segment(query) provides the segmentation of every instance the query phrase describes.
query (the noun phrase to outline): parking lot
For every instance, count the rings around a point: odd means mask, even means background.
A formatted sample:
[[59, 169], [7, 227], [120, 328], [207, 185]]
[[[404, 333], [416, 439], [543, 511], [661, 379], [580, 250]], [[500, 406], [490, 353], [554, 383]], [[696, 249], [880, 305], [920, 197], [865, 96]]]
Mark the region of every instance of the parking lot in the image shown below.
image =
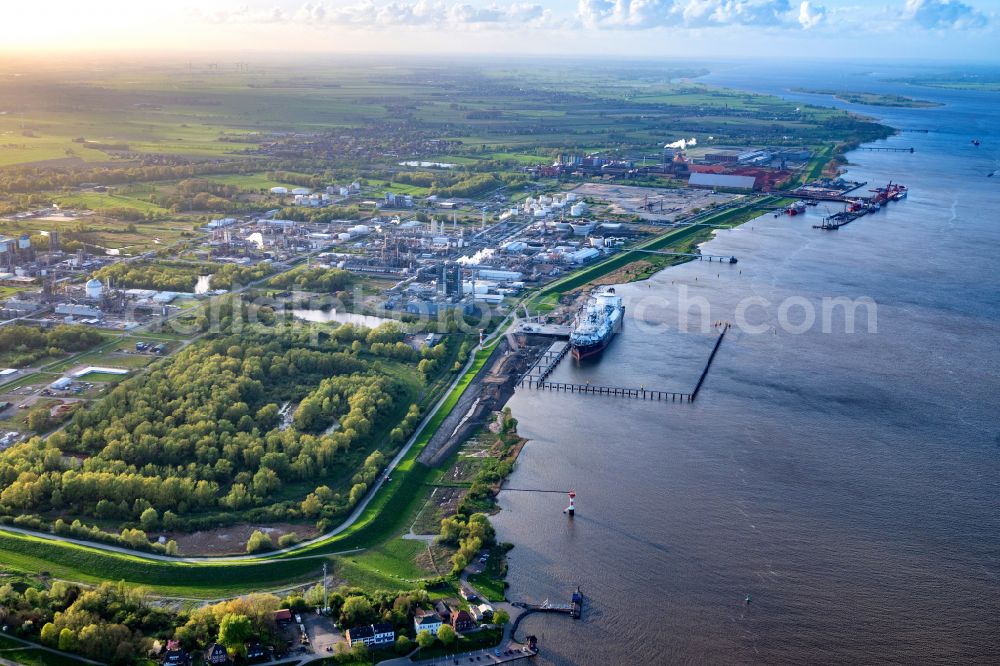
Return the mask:
[[332, 618], [312, 613], [303, 613], [301, 616], [314, 653], [319, 654], [327, 654], [332, 653], [334, 644], [344, 640], [342, 633], [336, 627]]

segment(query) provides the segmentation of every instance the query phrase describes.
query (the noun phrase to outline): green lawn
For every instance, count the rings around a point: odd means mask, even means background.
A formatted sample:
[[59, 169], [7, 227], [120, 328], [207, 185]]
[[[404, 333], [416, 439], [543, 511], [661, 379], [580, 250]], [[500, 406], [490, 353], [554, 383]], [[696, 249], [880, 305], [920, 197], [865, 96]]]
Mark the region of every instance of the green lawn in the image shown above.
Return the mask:
[[5, 659], [29, 666], [81, 666], [84, 662], [69, 655], [56, 654], [27, 645], [6, 636], [0, 635], [0, 658]]
[[491, 648], [499, 644], [503, 633], [502, 629], [485, 629], [460, 635], [456, 643], [447, 648], [438, 641], [430, 648], [421, 650], [415, 655], [414, 660], [422, 660], [478, 650], [486, 648]]
[[204, 176], [203, 179], [208, 181], [236, 186], [249, 191], [268, 190], [273, 187], [286, 187], [290, 190], [299, 186], [290, 183], [272, 180], [263, 173], [257, 173], [253, 174], [244, 174], [214, 175]]
[[80, 377], [79, 380], [90, 382], [118, 382], [126, 379], [129, 375], [120, 375], [112, 373], [96, 372], [92, 372]]
[[151, 213], [157, 215], [166, 215], [169, 211], [150, 202], [137, 197], [117, 194], [113, 192], [106, 193], [88, 192], [57, 196], [54, 200], [63, 208], [72, 208], [93, 210], [119, 208], [134, 210], [144, 213]]

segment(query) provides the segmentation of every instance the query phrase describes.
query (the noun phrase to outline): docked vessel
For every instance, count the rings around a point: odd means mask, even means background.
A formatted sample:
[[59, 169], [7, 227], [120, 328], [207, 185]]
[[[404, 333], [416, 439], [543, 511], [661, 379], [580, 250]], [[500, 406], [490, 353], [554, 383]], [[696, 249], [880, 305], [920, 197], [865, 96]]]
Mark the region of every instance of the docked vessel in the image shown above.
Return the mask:
[[570, 336], [571, 351], [574, 358], [580, 360], [599, 355], [607, 346], [616, 333], [621, 330], [624, 314], [624, 307], [621, 296], [616, 295], [614, 288], [598, 289], [591, 295], [583, 309], [578, 314], [575, 327]]
[[791, 216], [795, 216], [804, 213], [806, 210], [806, 204], [801, 201], [796, 201], [790, 205], [786, 208], [786, 212]]

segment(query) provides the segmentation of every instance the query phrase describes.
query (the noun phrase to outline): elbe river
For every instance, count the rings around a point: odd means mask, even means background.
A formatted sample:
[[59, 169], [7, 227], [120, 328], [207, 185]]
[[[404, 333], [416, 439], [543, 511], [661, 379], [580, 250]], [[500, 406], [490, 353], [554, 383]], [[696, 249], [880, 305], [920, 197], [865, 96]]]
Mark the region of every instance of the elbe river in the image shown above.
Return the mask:
[[[1000, 167], [1000, 94], [888, 84], [890, 70], [776, 69], [764, 75], [756, 66], [719, 70], [704, 81], [867, 113], [901, 131], [882, 145], [916, 148], [910, 153], [852, 152], [846, 178], [881, 186], [891, 179], [909, 186], [908, 198], [831, 233], [811, 228], [836, 207], [810, 208], [806, 216], [765, 216], [731, 231], [722, 231], [701, 250], [740, 258], [737, 265], [694, 262], [663, 271], [650, 280], [618, 287], [627, 305], [625, 326], [598, 363], [577, 367], [568, 356], [550, 380], [690, 391], [718, 334], [710, 323], [743, 318], [726, 336], [696, 403], [676, 404], [521, 390], [509, 402], [527, 444], [508, 486], [576, 490], [577, 518], [568, 520], [559, 495], [503, 492], [495, 522], [500, 540], [512, 542], [508, 595], [511, 600], [565, 602], [578, 584], [588, 598], [583, 620], [537, 615], [524, 621], [519, 633], [539, 636], [542, 664], [817, 663], [1000, 664], [1000, 176], [986, 177]], [[793, 86], [898, 93], [945, 104], [932, 110], [865, 107], [835, 102], [831, 97], [789, 93]], [[823, 327], [823, 298], [872, 299], [875, 309], [858, 306], [852, 334], [842, 308]], [[687, 321], [677, 310], [686, 301]]]

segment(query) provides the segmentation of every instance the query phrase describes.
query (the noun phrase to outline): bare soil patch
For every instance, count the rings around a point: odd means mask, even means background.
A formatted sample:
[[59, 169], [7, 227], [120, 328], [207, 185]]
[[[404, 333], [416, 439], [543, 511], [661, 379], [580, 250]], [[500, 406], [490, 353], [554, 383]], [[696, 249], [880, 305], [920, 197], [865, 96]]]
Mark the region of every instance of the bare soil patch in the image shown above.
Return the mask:
[[240, 524], [187, 533], [167, 533], [163, 535], [168, 539], [172, 539], [177, 543], [179, 554], [187, 556], [200, 555], [222, 555], [245, 554], [246, 543], [253, 531], [258, 530], [268, 535], [276, 547], [279, 537], [294, 532], [302, 541], [318, 535], [315, 526], [308, 524], [276, 523], [271, 525], [248, 524]]

